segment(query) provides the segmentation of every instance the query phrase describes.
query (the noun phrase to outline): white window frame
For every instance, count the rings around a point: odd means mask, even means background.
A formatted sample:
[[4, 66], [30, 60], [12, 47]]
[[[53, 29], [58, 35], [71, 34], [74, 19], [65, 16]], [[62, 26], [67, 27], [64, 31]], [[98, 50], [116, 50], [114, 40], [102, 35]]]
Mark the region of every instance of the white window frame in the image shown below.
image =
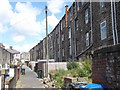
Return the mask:
[[[107, 38], [107, 32], [106, 21], [104, 21], [100, 23], [100, 27], [101, 35], [101, 40], [103, 40]], [[103, 27], [102, 24], [105, 23], [105, 25]], [[105, 34], [105, 37], [102, 36]], [[104, 29], [105, 27], [105, 31], [103, 31]]]
[[87, 32], [86, 35], [86, 46], [89, 46], [90, 43], [89, 38], [89, 32]]
[[85, 11], [85, 22], [87, 25], [89, 17], [88, 16], [88, 7]]

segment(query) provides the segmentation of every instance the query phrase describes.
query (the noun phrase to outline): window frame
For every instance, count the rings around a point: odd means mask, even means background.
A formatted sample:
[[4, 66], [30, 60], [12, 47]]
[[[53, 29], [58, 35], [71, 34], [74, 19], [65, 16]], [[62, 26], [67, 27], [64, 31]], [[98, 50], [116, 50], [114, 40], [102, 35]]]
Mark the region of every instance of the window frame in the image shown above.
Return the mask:
[[90, 36], [88, 31], [85, 36], [86, 36], [86, 46], [89, 46], [90, 44]]
[[[100, 23], [101, 40], [103, 40], [107, 38], [107, 28], [106, 25], [107, 23], [106, 23], [106, 20]], [[102, 24], [104, 24], [105, 23], [105, 26], [102, 26]], [[102, 30], [105, 28], [105, 31]], [[102, 36], [105, 34], [105, 37]], [[103, 34], [104, 33], [104, 34]], [[106, 34], [105, 33], [106, 33]]]
[[88, 7], [85, 11], [85, 24], [87, 24], [89, 20]]

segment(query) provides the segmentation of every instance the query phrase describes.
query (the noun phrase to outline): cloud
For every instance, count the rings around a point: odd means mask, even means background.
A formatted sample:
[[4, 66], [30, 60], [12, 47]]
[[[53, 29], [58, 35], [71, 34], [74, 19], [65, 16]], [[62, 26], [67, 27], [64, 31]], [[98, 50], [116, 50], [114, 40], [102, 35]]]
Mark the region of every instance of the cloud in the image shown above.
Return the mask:
[[25, 37], [21, 35], [17, 36], [13, 36], [12, 39], [16, 42], [23, 42], [25, 39]]
[[[18, 45], [12, 45], [13, 49], [14, 49], [21, 52], [29, 52], [30, 49], [38, 43], [28, 43], [30, 44], [26, 43], [28, 44]], [[11, 45], [5, 44], [4, 45], [7, 50], [10, 46]], [[21, 49], [21, 47], [22, 47], [22, 48]]]
[[[26, 44], [19, 46], [21, 45], [14, 45], [13, 48], [21, 52], [27, 52], [33, 47], [37, 44], [36, 43], [32, 43], [30, 44]], [[22, 48], [21, 49], [21, 47], [22, 47]]]
[[6, 32], [8, 28], [2, 24], [0, 22], [0, 33], [2, 33]]
[[[46, 27], [45, 19], [46, 21], [45, 17], [42, 21], [37, 21], [37, 16], [41, 14], [41, 10], [31, 5], [33, 4], [29, 2], [25, 3], [19, 3], [21, 2], [16, 3], [15, 8], [16, 9], [13, 9], [8, 0], [0, 0], [0, 33], [3, 33], [9, 30], [10, 30], [10, 34], [12, 33], [11, 37], [9, 38], [11, 39], [15, 42], [17, 42], [16, 44], [24, 41], [23, 45], [13, 45], [13, 49], [14, 48], [19, 51], [28, 51], [36, 44], [32, 43], [29, 43], [25, 44], [26, 41], [24, 40], [28, 37], [38, 37], [39, 35], [44, 36], [41, 34], [45, 33], [45, 25]], [[55, 14], [60, 13], [62, 8], [64, 4], [64, 0], [49, 0], [51, 1], [46, 3], [48, 3], [48, 7], [49, 9], [52, 14], [48, 16], [48, 26], [54, 28], [57, 24], [59, 21], [55, 15]], [[4, 45], [8, 47], [10, 45]], [[52, 30], [54, 29], [48, 28]]]
[[9, 0], [0, 0], [0, 23], [3, 24], [9, 23], [11, 18], [13, 14], [12, 8], [8, 1]]
[[66, 1], [62, 0], [49, 0], [51, 1], [47, 1], [48, 7], [48, 8], [52, 14], [60, 13], [61, 12], [61, 8], [65, 7], [64, 6], [64, 2]]
[[19, 1], [16, 5], [15, 9], [16, 13], [15, 12], [12, 18], [10, 23], [11, 25], [11, 30], [13, 30], [17, 33], [19, 34], [33, 36], [38, 35], [43, 31], [39, 31], [41, 30], [41, 26], [40, 22], [37, 22], [36, 19], [37, 15], [41, 14], [40, 13], [40, 9], [39, 11], [38, 9], [33, 7], [30, 2], [24, 3], [19, 3]]
[[[57, 25], [59, 21], [56, 17], [56, 16], [52, 14], [52, 15], [47, 17], [48, 19], [48, 26], [53, 28]], [[44, 19], [42, 23], [43, 26], [47, 25], [46, 24], [46, 19]]]
[[7, 31], [8, 29], [7, 25], [10, 23], [10, 20], [13, 14], [12, 8], [8, 1], [9, 0], [0, 0], [0, 33], [3, 33]]

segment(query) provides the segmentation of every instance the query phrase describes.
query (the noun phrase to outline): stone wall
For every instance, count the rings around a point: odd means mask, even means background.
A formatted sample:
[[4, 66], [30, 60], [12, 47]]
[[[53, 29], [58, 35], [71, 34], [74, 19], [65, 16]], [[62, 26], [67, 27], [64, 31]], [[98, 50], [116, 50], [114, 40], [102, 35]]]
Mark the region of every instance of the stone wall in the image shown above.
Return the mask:
[[95, 50], [94, 52], [93, 59], [93, 63], [92, 67], [93, 75], [92, 74], [93, 83], [103, 84], [104, 85], [108, 87], [120, 87], [120, 44], [118, 44], [118, 45], [106, 47], [99, 49]]

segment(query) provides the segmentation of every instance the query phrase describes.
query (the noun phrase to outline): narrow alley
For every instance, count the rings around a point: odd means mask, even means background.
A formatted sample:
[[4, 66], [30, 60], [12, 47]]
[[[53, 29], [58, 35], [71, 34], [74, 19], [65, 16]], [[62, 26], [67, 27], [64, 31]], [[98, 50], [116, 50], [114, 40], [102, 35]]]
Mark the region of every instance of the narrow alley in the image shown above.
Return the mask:
[[25, 68], [25, 75], [21, 75], [21, 76], [17, 83], [16, 88], [44, 88], [43, 83], [42, 85], [42, 81], [41, 83], [40, 81], [37, 77], [36, 73], [34, 72], [28, 67], [24, 65], [23, 68]]

